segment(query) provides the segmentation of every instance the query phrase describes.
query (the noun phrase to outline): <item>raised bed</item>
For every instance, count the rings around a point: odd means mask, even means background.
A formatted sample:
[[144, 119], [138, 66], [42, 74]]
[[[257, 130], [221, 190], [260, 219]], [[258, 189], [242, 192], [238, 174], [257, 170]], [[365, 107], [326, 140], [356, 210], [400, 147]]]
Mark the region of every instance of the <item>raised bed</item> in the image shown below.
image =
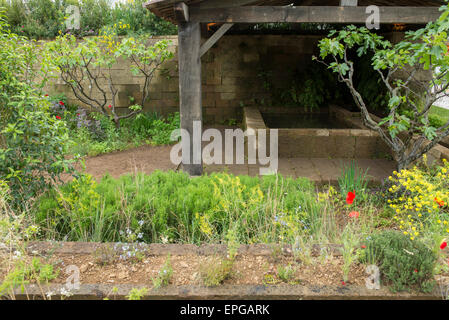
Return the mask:
[[[209, 287], [202, 285], [197, 276], [198, 268], [212, 257], [225, 257], [227, 250], [226, 245], [207, 245], [199, 246], [191, 245], [161, 244], [140, 245], [138, 249], [145, 253], [141, 261], [123, 261], [119, 259], [104, 266], [96, 263], [99, 248], [114, 248], [119, 254], [123, 253], [123, 244], [110, 244], [67, 242], [33, 242], [27, 247], [30, 254], [53, 262], [61, 272], [56, 280], [48, 284], [42, 285], [31, 284], [26, 286], [25, 290], [15, 289], [15, 299], [42, 299], [44, 294], [51, 294], [51, 299], [61, 299], [61, 290], [65, 290], [67, 274], [63, 271], [70, 265], [75, 265], [80, 270], [80, 284], [79, 289], [71, 291], [71, 296], [64, 299], [125, 299], [132, 288], [149, 288], [143, 299], [308, 299], [433, 299], [440, 300], [447, 295], [447, 285], [436, 287], [433, 293], [427, 294], [413, 292], [393, 293], [386, 287], [376, 290], [368, 290], [365, 285], [366, 275], [364, 266], [357, 265], [352, 268], [349, 282], [342, 284], [341, 261], [339, 246], [326, 246], [329, 256], [325, 264], [301, 265], [296, 272], [294, 281], [290, 283], [275, 282], [266, 284], [267, 275], [275, 275], [277, 266], [295, 262], [290, 246], [276, 247], [265, 245], [244, 245], [239, 248], [232, 277], [219, 286]], [[157, 289], [153, 288], [151, 278], [155, 277], [169, 254], [173, 270], [173, 279], [171, 285]], [[315, 245], [312, 254], [316, 259], [323, 248]]]

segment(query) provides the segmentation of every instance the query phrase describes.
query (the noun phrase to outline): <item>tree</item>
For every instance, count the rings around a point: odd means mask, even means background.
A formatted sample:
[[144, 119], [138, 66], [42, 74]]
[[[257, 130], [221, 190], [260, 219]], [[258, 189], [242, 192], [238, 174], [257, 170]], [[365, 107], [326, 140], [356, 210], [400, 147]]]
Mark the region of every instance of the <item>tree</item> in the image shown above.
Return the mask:
[[[436, 101], [441, 98], [449, 96], [448, 92], [449, 82], [449, 55], [447, 43], [449, 26], [449, 8], [443, 5], [441, 17], [435, 22], [429, 23], [426, 27], [413, 32], [407, 32], [405, 40], [393, 45], [388, 41], [364, 28], [349, 26], [340, 31], [333, 31], [319, 43], [321, 62], [334, 72], [338, 74], [339, 80], [346, 84], [357, 106], [361, 110], [361, 114], [364, 124], [369, 128], [377, 132], [385, 143], [390, 147], [397, 162], [399, 171], [404, 169], [428, 152], [447, 136], [449, 136], [449, 121], [440, 127], [433, 127], [429, 121], [429, 112]], [[369, 101], [365, 100], [354, 85], [353, 79], [355, 71], [354, 64], [350, 57], [354, 50], [359, 57], [366, 54], [371, 50], [374, 54], [372, 60], [372, 67], [380, 75], [389, 95], [388, 116], [379, 121], [374, 120], [368, 111]], [[424, 73], [428, 76], [428, 80], [422, 81], [418, 77]]]
[[[166, 40], [159, 41], [152, 46], [147, 46], [145, 37], [135, 37], [121, 38], [112, 32], [105, 32], [100, 36], [87, 38], [81, 42], [72, 35], [58, 36], [54, 41], [49, 42], [45, 45], [49, 64], [53, 64], [59, 71], [60, 77], [72, 90], [75, 96], [94, 111], [110, 116], [118, 128], [121, 119], [133, 117], [140, 112], [149, 96], [150, 85], [155, 73], [164, 62], [172, 58], [174, 54], [168, 48], [170, 42]], [[144, 78], [140, 101], [136, 104], [128, 106], [127, 110], [119, 114], [116, 105], [116, 99], [118, 92], [112, 70], [120, 58], [127, 59], [131, 62], [130, 72], [136, 75], [140, 74]]]

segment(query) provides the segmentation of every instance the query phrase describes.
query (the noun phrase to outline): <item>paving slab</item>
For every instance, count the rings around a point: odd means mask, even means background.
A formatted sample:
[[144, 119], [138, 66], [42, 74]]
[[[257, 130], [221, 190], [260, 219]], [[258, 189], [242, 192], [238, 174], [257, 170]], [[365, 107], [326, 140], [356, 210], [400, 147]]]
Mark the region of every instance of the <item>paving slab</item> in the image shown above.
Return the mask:
[[[328, 184], [336, 185], [344, 167], [350, 165], [353, 160], [356, 164], [364, 172], [368, 169], [368, 174], [367, 179], [373, 183], [380, 183], [390, 176], [396, 168], [395, 162], [384, 159], [353, 159], [305, 158], [280, 158], [278, 164], [278, 172], [284, 176], [296, 178], [302, 177], [307, 178], [320, 185]], [[260, 176], [260, 166], [256, 165], [210, 165], [205, 167], [205, 173], [220, 172], [227, 172], [236, 175], [241, 175]]]

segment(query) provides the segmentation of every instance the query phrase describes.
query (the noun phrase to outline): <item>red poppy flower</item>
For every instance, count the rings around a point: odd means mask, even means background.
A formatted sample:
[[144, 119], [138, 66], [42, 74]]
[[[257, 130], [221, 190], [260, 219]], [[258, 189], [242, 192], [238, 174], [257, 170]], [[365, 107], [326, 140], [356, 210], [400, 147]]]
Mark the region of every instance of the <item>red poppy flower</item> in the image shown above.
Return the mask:
[[45, 97], [48, 97], [50, 95], [46, 94], [45, 93]]
[[445, 202], [441, 200], [440, 200], [437, 198], [433, 199], [439, 204], [440, 208], [444, 206], [445, 206]]
[[348, 192], [346, 200], [347, 204], [351, 205], [351, 203], [352, 205], [354, 201], [356, 196], [355, 193], [355, 191], [351, 192]]
[[444, 250], [447, 246], [447, 242], [445, 241], [441, 243], [440, 248], [442, 250]]
[[56, 119], [61, 120], [62, 118], [60, 116], [56, 116]]
[[362, 249], [366, 249], [366, 245], [362, 245], [361, 247]]
[[62, 106], [64, 106], [64, 102], [60, 101], [59, 100], [59, 104]]
[[349, 217], [352, 218], [358, 218], [360, 214], [360, 213], [356, 211], [353, 211], [349, 213]]
[[344, 287], [346, 285], [345, 281], [342, 281], [341, 283]]
[[108, 108], [112, 108], [112, 105], [108, 105]]
[[416, 269], [413, 271], [416, 273], [418, 273], [418, 270]]

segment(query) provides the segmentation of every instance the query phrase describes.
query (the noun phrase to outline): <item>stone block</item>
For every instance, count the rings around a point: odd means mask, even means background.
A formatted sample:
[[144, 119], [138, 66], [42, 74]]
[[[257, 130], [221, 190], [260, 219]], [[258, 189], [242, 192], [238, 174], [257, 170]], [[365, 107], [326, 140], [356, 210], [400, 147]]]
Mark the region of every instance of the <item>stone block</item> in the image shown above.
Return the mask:
[[355, 158], [372, 158], [376, 156], [377, 152], [376, 143], [377, 139], [375, 137], [363, 136], [356, 136], [355, 139], [355, 152], [354, 154]]
[[259, 61], [260, 57], [258, 53], [256, 52], [253, 52], [249, 53], [244, 53], [243, 56], [243, 61], [246, 63], [255, 62]]
[[228, 93], [221, 93], [220, 98], [223, 100], [232, 100], [236, 98], [236, 94], [235, 92], [232, 92]]

